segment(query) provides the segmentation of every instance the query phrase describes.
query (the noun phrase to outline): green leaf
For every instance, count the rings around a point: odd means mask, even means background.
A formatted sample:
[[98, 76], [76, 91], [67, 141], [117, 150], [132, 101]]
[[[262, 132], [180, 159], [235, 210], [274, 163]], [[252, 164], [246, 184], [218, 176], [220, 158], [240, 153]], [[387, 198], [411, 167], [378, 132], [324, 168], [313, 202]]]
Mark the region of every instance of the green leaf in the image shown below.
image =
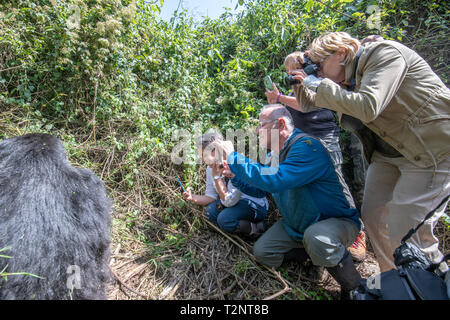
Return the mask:
[[305, 10], [306, 9], [308, 13], [310, 13], [313, 5], [314, 4], [314, 0], [308, 0], [308, 1], [305, 6]]
[[214, 47], [214, 51], [218, 57], [219, 57], [222, 62], [224, 61], [223, 57], [220, 55], [219, 51], [215, 48]]

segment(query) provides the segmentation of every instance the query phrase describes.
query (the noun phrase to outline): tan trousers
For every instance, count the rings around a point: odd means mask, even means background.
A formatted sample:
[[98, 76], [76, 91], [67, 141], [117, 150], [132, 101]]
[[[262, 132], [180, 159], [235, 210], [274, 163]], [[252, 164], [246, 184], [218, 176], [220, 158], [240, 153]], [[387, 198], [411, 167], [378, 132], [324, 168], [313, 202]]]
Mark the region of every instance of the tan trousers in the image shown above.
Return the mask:
[[[395, 158], [384, 157], [375, 151], [367, 173], [362, 210], [362, 218], [380, 267], [381, 272], [395, 268], [393, 254], [394, 250], [400, 245], [400, 241], [410, 229], [418, 225], [430, 211], [436, 207], [450, 191], [450, 158], [441, 162], [436, 169], [433, 167], [424, 169], [416, 166], [403, 157]], [[442, 206], [418, 231], [409, 241], [418, 246], [434, 262], [440, 262], [443, 257], [442, 253], [438, 250], [438, 240], [433, 233], [433, 229], [444, 212], [446, 206]]]

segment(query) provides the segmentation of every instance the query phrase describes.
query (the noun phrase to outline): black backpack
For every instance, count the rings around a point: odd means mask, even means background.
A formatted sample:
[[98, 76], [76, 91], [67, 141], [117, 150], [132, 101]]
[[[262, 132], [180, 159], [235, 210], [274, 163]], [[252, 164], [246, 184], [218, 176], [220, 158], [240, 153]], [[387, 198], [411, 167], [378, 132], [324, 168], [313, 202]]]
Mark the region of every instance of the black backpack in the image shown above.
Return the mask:
[[[436, 209], [432, 210], [416, 228], [411, 229], [405, 237], [401, 241], [401, 245], [394, 251], [394, 262], [397, 268], [380, 274], [373, 278], [369, 278], [366, 282], [364, 279], [358, 289], [354, 291], [353, 296], [354, 300], [449, 300], [447, 292], [447, 287], [444, 280], [445, 274], [438, 275], [437, 270], [440, 264], [435, 264], [431, 263], [426, 255], [418, 248], [414, 244], [406, 242], [424, 223], [428, 219], [432, 216], [437, 209], [446, 204], [450, 194], [442, 201]], [[450, 259], [450, 254], [445, 256], [441, 262]]]

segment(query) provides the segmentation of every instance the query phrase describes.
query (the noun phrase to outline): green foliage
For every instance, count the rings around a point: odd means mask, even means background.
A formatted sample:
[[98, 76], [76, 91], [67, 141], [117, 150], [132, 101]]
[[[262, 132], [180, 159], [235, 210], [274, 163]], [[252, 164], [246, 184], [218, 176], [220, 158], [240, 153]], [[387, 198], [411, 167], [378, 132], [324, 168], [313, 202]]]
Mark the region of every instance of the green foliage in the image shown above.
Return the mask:
[[[437, 2], [406, 1], [290, 0], [253, 0], [239, 1], [246, 9], [235, 15], [228, 11], [219, 19], [206, 19], [197, 23], [184, 12], [179, 12], [168, 22], [160, 20], [158, 16], [163, 0], [153, 4], [142, 0], [15, 0], [0, 4], [0, 110], [17, 106], [30, 122], [30, 128], [35, 131], [54, 132], [59, 130], [82, 131], [92, 139], [112, 148], [126, 151], [126, 178], [132, 186], [139, 171], [138, 160], [169, 152], [176, 142], [170, 139], [177, 128], [183, 128], [192, 132], [196, 123], [201, 122], [203, 131], [213, 126], [223, 129], [248, 127], [254, 120], [265, 101], [262, 79], [268, 73], [284, 93], [288, 90], [283, 83], [283, 60], [286, 55], [295, 50], [306, 49], [311, 40], [324, 32], [342, 30], [360, 38], [376, 33], [390, 39], [403, 40], [419, 39], [425, 31], [436, 44], [448, 34], [448, 9]], [[449, 71], [441, 55], [434, 60], [445, 80]]]
[[237, 275], [241, 275], [245, 273], [244, 272], [249, 270], [253, 268], [253, 264], [250, 261], [246, 260], [244, 261], [240, 260], [236, 263], [234, 271]]

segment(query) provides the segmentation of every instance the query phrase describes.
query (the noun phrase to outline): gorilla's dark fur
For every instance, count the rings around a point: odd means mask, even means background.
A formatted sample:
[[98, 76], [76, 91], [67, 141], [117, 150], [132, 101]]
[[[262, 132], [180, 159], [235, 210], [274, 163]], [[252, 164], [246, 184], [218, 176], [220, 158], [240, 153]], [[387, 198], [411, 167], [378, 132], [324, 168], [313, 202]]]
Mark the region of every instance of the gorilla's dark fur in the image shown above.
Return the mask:
[[[0, 270], [8, 273], [23, 272], [34, 274], [44, 279], [26, 275], [11, 275], [4, 279], [0, 278], [0, 299], [105, 299], [105, 287], [110, 278], [109, 260], [110, 230], [110, 212], [111, 206], [103, 184], [91, 170], [72, 167], [68, 161], [62, 143], [55, 137], [45, 134], [29, 134], [0, 141], [0, 249], [10, 246], [10, 250], [0, 252], [12, 258], [0, 258]], [[80, 283], [71, 289], [69, 277], [74, 276], [76, 269], [69, 266], [78, 266]]]

